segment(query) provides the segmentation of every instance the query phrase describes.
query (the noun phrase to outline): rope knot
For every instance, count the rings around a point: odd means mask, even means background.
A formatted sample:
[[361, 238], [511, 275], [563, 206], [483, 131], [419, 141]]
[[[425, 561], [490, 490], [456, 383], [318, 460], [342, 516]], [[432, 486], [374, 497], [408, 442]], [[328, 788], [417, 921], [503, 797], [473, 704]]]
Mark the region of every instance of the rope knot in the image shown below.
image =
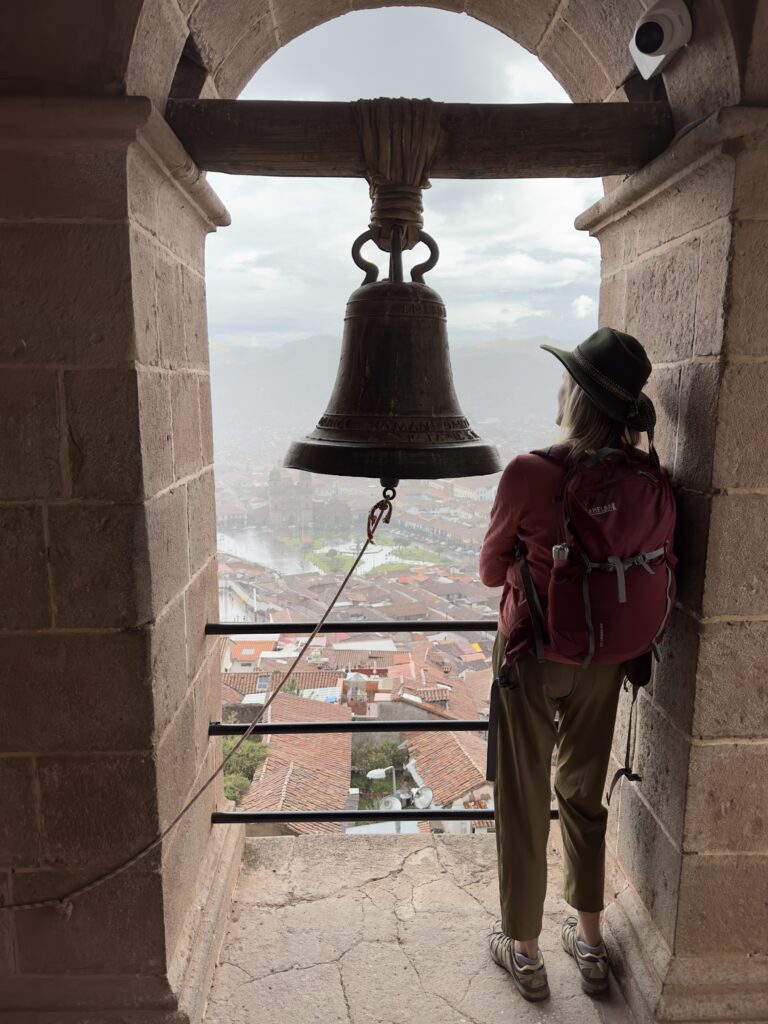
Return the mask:
[[358, 100], [352, 106], [353, 116], [360, 140], [372, 204], [370, 227], [374, 241], [384, 251], [390, 251], [393, 227], [400, 226], [402, 250], [412, 249], [418, 242], [423, 223], [422, 189], [430, 187], [429, 173], [440, 138], [440, 105], [428, 99], [418, 100], [378, 98], [371, 100]]

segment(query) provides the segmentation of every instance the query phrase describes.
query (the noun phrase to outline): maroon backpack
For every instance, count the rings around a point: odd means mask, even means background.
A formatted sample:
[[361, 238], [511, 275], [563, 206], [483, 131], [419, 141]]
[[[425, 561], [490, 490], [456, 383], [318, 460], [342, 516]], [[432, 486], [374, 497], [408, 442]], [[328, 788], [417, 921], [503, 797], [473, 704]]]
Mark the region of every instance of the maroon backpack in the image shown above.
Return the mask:
[[[621, 776], [634, 783], [642, 778], [632, 771], [632, 718], [639, 688], [650, 680], [650, 653], [659, 658], [658, 647], [675, 600], [675, 558], [672, 548], [676, 514], [675, 500], [668, 478], [654, 453], [649, 458], [627, 450], [605, 449], [575, 464], [565, 475], [560, 494], [555, 497], [562, 509], [559, 541], [569, 547], [567, 564], [552, 567], [547, 594], [547, 610], [544, 616], [522, 548], [517, 549], [531, 619], [537, 658], [544, 661], [544, 644], [548, 642], [553, 650], [586, 668], [590, 664], [625, 664], [625, 672], [633, 687], [624, 766], [615, 773], [606, 796], [608, 803]], [[563, 465], [567, 459], [568, 446], [560, 446], [534, 453]]]
[[[535, 593], [524, 553], [520, 552], [521, 569], [533, 625], [537, 657], [543, 661], [543, 645], [547, 642], [556, 653], [585, 667], [630, 662], [652, 650], [658, 659], [658, 649], [675, 597], [674, 557], [672, 546], [675, 521], [675, 499], [667, 476], [652, 459], [626, 450], [605, 449], [576, 463], [566, 474], [557, 500], [561, 507], [560, 542], [569, 547], [568, 564], [552, 567], [548, 588], [546, 617]], [[535, 454], [564, 464], [569, 450], [566, 445]]]

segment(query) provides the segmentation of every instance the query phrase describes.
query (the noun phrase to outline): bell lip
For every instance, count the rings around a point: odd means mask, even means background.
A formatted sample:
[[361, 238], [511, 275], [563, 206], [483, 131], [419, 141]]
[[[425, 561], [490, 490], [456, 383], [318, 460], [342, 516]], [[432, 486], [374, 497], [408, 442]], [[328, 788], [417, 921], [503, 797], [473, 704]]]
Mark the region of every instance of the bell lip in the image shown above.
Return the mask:
[[496, 446], [480, 440], [410, 449], [306, 439], [292, 443], [283, 461], [283, 466], [322, 475], [375, 479], [449, 479], [488, 475], [502, 471], [503, 467]]

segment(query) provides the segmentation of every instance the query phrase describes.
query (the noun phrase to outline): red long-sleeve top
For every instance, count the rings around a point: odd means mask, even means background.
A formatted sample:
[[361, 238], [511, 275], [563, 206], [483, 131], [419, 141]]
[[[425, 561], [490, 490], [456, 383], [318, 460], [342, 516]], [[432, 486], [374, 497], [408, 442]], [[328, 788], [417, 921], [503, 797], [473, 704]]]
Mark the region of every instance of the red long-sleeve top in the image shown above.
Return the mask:
[[[546, 612], [546, 598], [552, 563], [552, 546], [561, 541], [561, 514], [558, 500], [566, 466], [533, 454], [522, 454], [512, 460], [502, 474], [491, 513], [490, 523], [482, 545], [479, 561], [479, 576], [484, 585], [491, 587], [503, 586], [500, 605], [499, 627], [507, 638], [507, 660], [512, 663], [533, 648], [533, 634], [519, 566], [513, 554], [518, 540], [524, 543], [534, 585]], [[567, 662], [565, 658], [545, 646], [545, 656], [548, 660]]]

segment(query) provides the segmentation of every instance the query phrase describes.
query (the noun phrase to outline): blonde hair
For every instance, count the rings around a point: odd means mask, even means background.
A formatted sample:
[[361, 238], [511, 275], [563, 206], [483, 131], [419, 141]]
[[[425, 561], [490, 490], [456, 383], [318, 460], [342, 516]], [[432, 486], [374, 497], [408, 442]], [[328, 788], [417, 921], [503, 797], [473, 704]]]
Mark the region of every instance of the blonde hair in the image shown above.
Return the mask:
[[569, 374], [565, 374], [565, 390], [561, 423], [561, 441], [570, 445], [568, 460], [574, 462], [603, 448], [615, 447], [621, 443], [634, 447], [638, 445], [640, 438], [640, 432], [624, 425], [603, 413], [581, 387], [574, 380]]

